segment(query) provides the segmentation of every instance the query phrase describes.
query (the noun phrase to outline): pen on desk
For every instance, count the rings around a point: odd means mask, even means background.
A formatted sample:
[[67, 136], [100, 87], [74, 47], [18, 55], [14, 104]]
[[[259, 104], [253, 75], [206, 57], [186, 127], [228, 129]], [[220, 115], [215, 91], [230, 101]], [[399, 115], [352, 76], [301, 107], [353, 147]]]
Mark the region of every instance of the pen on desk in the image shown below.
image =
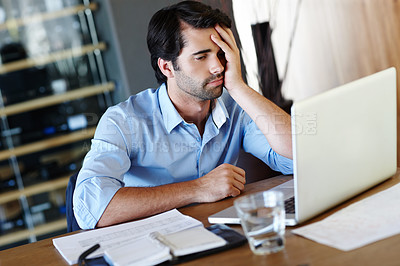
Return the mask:
[[96, 244], [90, 248], [82, 253], [79, 257], [78, 260], [78, 264], [79, 266], [84, 265], [83, 263], [87, 256], [94, 252], [95, 251], [100, 248], [100, 245], [98, 244]]

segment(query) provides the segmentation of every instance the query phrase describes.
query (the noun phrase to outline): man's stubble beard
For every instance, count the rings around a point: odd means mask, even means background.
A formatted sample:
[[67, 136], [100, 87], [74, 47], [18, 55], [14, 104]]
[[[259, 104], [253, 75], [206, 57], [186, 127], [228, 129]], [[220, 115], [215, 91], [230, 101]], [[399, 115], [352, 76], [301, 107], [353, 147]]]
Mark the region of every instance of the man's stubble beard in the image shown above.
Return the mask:
[[202, 82], [197, 81], [193, 79], [185, 74], [179, 69], [176, 73], [176, 81], [177, 85], [181, 90], [194, 97], [203, 101], [216, 99], [222, 95], [223, 89], [223, 84], [217, 86], [213, 86], [209, 85], [209, 83], [224, 76], [223, 73], [212, 75]]

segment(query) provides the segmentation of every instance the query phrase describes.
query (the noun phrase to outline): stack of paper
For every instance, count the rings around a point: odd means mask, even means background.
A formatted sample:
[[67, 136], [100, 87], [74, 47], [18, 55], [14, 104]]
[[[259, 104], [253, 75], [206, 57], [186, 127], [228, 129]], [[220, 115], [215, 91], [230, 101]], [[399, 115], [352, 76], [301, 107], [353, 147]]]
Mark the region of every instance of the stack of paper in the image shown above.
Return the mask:
[[141, 220], [109, 227], [87, 231], [73, 235], [53, 239], [53, 244], [64, 258], [70, 265], [77, 263], [80, 254], [91, 247], [96, 244], [100, 244], [100, 248], [89, 257], [90, 258], [98, 257], [103, 255], [104, 251], [110, 249], [122, 246], [144, 237], [156, 231], [164, 235], [173, 233], [198, 226], [203, 226], [201, 222], [191, 217], [182, 214], [175, 209], [170, 211]]
[[344, 251], [348, 251], [400, 233], [400, 183], [390, 188], [351, 205], [341, 210], [321, 221], [293, 230], [292, 232], [318, 242]]
[[226, 245], [226, 241], [222, 238], [214, 234], [203, 227], [196, 227], [170, 234], [164, 235], [157, 232], [153, 233], [148, 236], [116, 248], [108, 249], [105, 252], [104, 256], [107, 262], [112, 265], [119, 266], [130, 265], [128, 266], [141, 265], [155, 265], [168, 260], [172, 259], [172, 257], [177, 257], [195, 253], [219, 247]]
[[145, 237], [138, 240], [133, 241], [121, 247], [111, 248], [113, 249], [106, 250], [104, 256], [106, 261], [111, 265], [117, 266], [128, 265], [133, 266], [138, 265], [155, 265], [171, 259], [170, 249], [166, 246], [162, 244], [158, 241], [149, 237]]

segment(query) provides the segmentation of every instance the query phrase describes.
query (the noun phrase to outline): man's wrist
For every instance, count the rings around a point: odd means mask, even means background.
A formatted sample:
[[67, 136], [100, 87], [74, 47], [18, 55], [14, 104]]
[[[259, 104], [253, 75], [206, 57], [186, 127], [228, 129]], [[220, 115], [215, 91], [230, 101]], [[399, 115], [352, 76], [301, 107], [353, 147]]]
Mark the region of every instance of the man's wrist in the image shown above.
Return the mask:
[[192, 197], [193, 203], [199, 203], [203, 202], [203, 194], [201, 189], [202, 185], [202, 181], [201, 177], [191, 181], [188, 181], [189, 189], [190, 193]]
[[233, 98], [236, 100], [240, 97], [244, 95], [247, 91], [252, 90], [247, 84], [243, 82], [239, 82], [234, 86], [230, 86], [230, 88], [226, 87], [226, 88], [228, 92], [231, 96]]

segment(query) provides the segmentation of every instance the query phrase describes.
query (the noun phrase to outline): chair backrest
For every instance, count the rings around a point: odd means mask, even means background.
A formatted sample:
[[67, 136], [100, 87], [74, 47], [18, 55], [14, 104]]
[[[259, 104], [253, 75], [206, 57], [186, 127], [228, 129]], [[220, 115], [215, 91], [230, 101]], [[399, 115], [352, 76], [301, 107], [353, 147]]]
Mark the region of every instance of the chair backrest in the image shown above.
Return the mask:
[[77, 172], [71, 176], [67, 186], [66, 193], [66, 209], [67, 227], [67, 231], [70, 232], [74, 231], [81, 230], [75, 218], [73, 210], [73, 195], [77, 178], [79, 171]]

